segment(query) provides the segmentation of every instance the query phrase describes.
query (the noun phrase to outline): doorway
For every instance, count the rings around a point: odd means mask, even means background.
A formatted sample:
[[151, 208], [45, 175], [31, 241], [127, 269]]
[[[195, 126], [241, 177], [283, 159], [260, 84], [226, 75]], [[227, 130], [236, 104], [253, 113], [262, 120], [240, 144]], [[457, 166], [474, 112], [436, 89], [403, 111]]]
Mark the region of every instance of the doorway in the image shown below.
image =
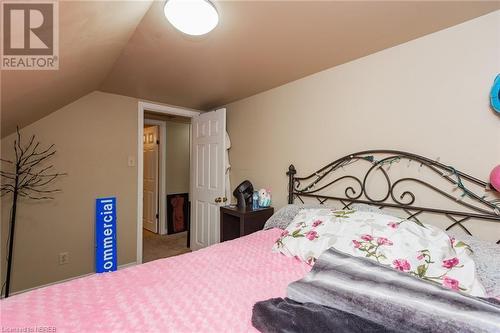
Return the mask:
[[143, 261], [143, 194], [144, 175], [143, 171], [144, 125], [144, 113], [151, 113], [163, 115], [178, 116], [190, 118], [192, 124], [190, 148], [190, 175], [188, 201], [192, 201], [190, 216], [191, 220], [188, 227], [190, 238], [190, 247], [193, 251], [219, 242], [220, 217], [220, 207], [225, 202], [227, 167], [225, 160], [226, 142], [226, 109], [223, 108], [203, 113], [197, 111], [146, 102], [138, 102], [138, 139], [137, 143], [139, 155], [137, 161], [137, 208], [137, 252], [136, 263], [140, 265]]
[[[174, 121], [176, 117], [181, 117], [190, 124], [190, 119], [199, 115], [198, 111], [191, 110], [145, 102], [138, 102], [138, 150], [142, 153], [137, 163], [138, 178], [137, 213], [137, 254], [136, 263], [139, 264], [143, 262], [144, 245], [148, 246], [152, 255], [148, 255], [147, 261], [158, 259], [162, 257], [180, 254], [188, 251], [186, 235], [176, 234], [168, 235], [167, 199], [166, 181], [161, 180], [167, 178], [166, 172], [167, 168], [161, 164], [166, 161], [166, 151], [162, 142], [166, 142], [166, 120]], [[157, 147], [158, 153], [158, 163], [154, 163], [155, 157], [146, 156], [152, 163], [147, 162], [150, 169], [146, 175], [150, 178], [147, 185], [145, 179], [144, 147], [148, 144], [144, 129], [156, 125], [158, 130], [157, 137], [160, 141]], [[144, 215], [148, 215], [149, 223], [145, 223]], [[191, 156], [190, 145], [187, 155]], [[149, 198], [145, 199], [147, 189]], [[149, 186], [154, 183], [158, 184], [153, 187]], [[157, 173], [158, 181], [154, 181]], [[188, 195], [190, 191], [190, 185], [188, 185]], [[157, 165], [158, 172], [154, 171]], [[146, 203], [149, 207], [144, 209]], [[152, 137], [151, 144], [155, 141]], [[143, 228], [148, 224], [148, 229]], [[153, 156], [157, 153], [149, 153]], [[158, 196], [154, 190], [157, 189]], [[158, 199], [154, 200], [157, 195]]]
[[189, 252], [190, 200], [190, 154], [191, 118], [177, 115], [168, 115], [147, 111], [144, 114], [143, 140], [143, 262], [155, 260]]
[[160, 190], [160, 183], [163, 179], [160, 175], [160, 171], [165, 167], [163, 162], [165, 158], [164, 154], [160, 154], [160, 126], [152, 124], [146, 119], [145, 120], [143, 139], [144, 146], [143, 151], [143, 164], [144, 162], [143, 175], [143, 228], [153, 233], [161, 233], [160, 219], [164, 217], [160, 215], [160, 199], [163, 195]]

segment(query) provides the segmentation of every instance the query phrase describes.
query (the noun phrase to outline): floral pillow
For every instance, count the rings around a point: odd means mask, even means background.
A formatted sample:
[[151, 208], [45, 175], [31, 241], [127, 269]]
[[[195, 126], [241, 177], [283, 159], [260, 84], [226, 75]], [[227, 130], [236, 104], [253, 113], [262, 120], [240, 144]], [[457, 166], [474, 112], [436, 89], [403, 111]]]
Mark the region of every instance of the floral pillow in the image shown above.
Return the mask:
[[488, 295], [500, 299], [500, 259], [492, 260], [492, 258], [500, 258], [500, 245], [493, 242], [485, 241], [466, 235], [461, 234], [452, 230], [452, 231], [447, 232], [450, 237], [456, 239], [456, 241], [462, 241], [470, 245], [473, 252], [472, 257], [476, 265], [476, 272], [480, 281], [485, 289]]
[[376, 212], [349, 210], [315, 209], [301, 210], [273, 246], [273, 250], [288, 256], [293, 256], [312, 265], [319, 256], [326, 250], [332, 247], [339, 251], [355, 256], [368, 258], [428, 281], [440, 284], [448, 288], [468, 293], [475, 296], [485, 296], [485, 292], [476, 275], [474, 262], [471, 256], [470, 246], [461, 241], [454, 241], [442, 230], [433, 226]]

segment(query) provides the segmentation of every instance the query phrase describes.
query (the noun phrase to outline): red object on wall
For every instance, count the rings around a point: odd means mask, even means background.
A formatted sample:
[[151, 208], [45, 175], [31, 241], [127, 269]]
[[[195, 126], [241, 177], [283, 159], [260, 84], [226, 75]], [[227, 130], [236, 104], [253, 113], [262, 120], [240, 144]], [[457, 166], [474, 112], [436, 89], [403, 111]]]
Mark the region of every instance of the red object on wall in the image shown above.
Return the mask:
[[184, 205], [184, 198], [180, 196], [171, 199], [171, 203], [173, 208], [173, 215], [172, 213], [173, 220], [173, 224], [174, 232], [178, 232], [183, 231], [185, 230], [185, 226]]
[[189, 193], [177, 193], [175, 194], [169, 194], [166, 201], [167, 207], [167, 228], [168, 234], [174, 234], [180, 232], [189, 231], [190, 218], [189, 205], [190, 207], [189, 197]]

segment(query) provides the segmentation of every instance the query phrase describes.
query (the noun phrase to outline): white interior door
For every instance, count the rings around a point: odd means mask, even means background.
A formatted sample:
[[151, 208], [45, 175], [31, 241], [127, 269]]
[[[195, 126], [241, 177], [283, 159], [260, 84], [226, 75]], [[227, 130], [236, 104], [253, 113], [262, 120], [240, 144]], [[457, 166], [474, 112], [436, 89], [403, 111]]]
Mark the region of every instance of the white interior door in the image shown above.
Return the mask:
[[151, 126], [144, 129], [144, 136], [143, 140], [144, 144], [143, 160], [144, 165], [143, 186], [143, 227], [151, 232], [158, 233], [158, 202], [159, 184], [158, 180], [159, 176], [159, 149], [157, 141], [158, 139], [158, 126]]
[[192, 118], [192, 135], [191, 182], [192, 186], [191, 197], [191, 249], [196, 250], [219, 242], [220, 236], [220, 207], [225, 189], [225, 172], [224, 159], [225, 153], [226, 109], [219, 110], [203, 113], [196, 117]]

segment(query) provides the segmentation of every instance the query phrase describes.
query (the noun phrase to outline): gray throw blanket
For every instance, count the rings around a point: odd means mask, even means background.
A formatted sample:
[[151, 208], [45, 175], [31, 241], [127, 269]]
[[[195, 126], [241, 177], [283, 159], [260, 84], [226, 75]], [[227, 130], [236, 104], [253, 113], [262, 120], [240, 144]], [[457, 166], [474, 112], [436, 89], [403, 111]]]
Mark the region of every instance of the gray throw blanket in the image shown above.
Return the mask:
[[313, 303], [349, 313], [369, 321], [382, 325], [389, 331], [424, 332], [500, 332], [500, 306], [422, 280], [405, 273], [400, 272], [364, 258], [354, 257], [337, 251], [332, 248], [322, 254], [316, 262], [312, 270], [305, 278], [288, 285], [288, 298], [300, 303]]
[[264, 333], [284, 333], [301, 332], [299, 333], [314, 332], [351, 333], [402, 333], [402, 331], [394, 331], [386, 329], [383, 325], [377, 324], [349, 313], [335, 309], [312, 303], [301, 304], [287, 298], [275, 298], [256, 303], [253, 308], [252, 323], [255, 328]]

